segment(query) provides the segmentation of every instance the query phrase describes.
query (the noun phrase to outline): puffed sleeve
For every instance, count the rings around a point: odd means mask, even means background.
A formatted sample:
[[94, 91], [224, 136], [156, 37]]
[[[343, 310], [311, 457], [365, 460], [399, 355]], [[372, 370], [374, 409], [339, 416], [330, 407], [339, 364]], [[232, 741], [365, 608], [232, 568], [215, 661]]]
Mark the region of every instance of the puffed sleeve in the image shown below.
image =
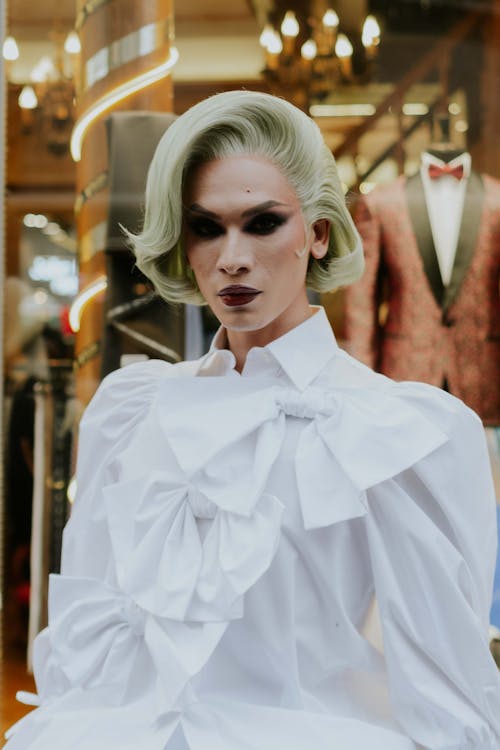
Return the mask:
[[397, 386], [408, 401], [442, 429], [450, 439], [410, 469], [370, 489], [367, 494], [369, 510], [365, 519], [377, 599], [380, 611], [392, 702], [399, 722], [411, 738], [427, 750], [497, 750], [500, 746], [500, 697], [499, 676], [488, 647], [488, 624], [496, 549], [495, 503], [483, 428], [478, 417], [457, 399], [424, 385], [402, 384]]
[[130, 365], [112, 373], [104, 379], [86, 410], [80, 423], [77, 464], [77, 494], [70, 519], [64, 531], [61, 570], [63, 574], [70, 576], [87, 576], [106, 580], [111, 557], [111, 545], [104, 513], [103, 488], [110, 483], [113, 459], [125, 449], [139, 424], [145, 419], [157, 390], [159, 380], [167, 375], [172, 366], [160, 360], [151, 360]]

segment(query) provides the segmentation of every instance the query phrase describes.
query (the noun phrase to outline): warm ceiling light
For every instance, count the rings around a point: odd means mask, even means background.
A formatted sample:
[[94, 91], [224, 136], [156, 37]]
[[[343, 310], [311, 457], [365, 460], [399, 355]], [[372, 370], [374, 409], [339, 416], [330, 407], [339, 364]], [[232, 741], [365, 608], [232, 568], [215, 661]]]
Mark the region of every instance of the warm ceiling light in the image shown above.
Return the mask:
[[411, 116], [423, 116], [429, 113], [429, 107], [425, 103], [413, 102], [408, 102], [403, 104], [402, 108], [403, 114]]
[[282, 52], [283, 46], [280, 36], [277, 31], [273, 31], [273, 36], [269, 38], [267, 49], [269, 53], [274, 54], [279, 54]]
[[347, 36], [344, 34], [339, 34], [335, 46], [335, 54], [340, 58], [348, 58], [352, 56], [353, 52], [353, 47]]
[[339, 18], [336, 12], [332, 9], [328, 9], [325, 13], [322, 19], [323, 25], [327, 27], [334, 28], [338, 27], [339, 23]]
[[19, 51], [17, 43], [13, 36], [9, 36], [4, 40], [3, 47], [3, 58], [8, 61], [15, 61], [19, 56]]
[[72, 133], [70, 149], [74, 161], [80, 161], [82, 145], [85, 134], [92, 123], [105, 111], [132, 94], [160, 80], [167, 75], [179, 58], [178, 50], [174, 46], [169, 51], [169, 56], [165, 62], [117, 87], [96, 101], [81, 117], [76, 123]]
[[101, 276], [81, 291], [74, 300], [69, 311], [69, 324], [73, 332], [77, 333], [80, 329], [80, 325], [84, 307], [87, 305], [90, 300], [106, 289], [107, 285], [107, 280], [105, 276]]
[[380, 27], [376, 19], [373, 15], [368, 15], [365, 20], [362, 31], [362, 44], [366, 47], [374, 45], [378, 45], [380, 41]]
[[376, 109], [374, 105], [366, 103], [356, 103], [354, 104], [315, 104], [310, 107], [310, 114], [314, 117], [365, 117], [373, 115], [375, 113]]
[[22, 89], [18, 99], [19, 106], [23, 109], [35, 109], [38, 105], [38, 100], [36, 94], [34, 90], [31, 86], [27, 85]]
[[281, 27], [281, 31], [284, 36], [292, 37], [296, 37], [299, 33], [299, 25], [294, 12], [292, 11], [286, 11]]
[[302, 45], [301, 50], [301, 55], [303, 59], [308, 60], [312, 60], [316, 57], [317, 53], [317, 46], [315, 40], [309, 39]]
[[266, 24], [259, 38], [259, 42], [261, 46], [267, 49], [269, 44], [272, 40], [275, 33], [276, 33], [273, 28], [271, 24]]
[[66, 38], [64, 45], [64, 50], [69, 54], [79, 54], [81, 51], [81, 46], [79, 36], [74, 30], [69, 32]]

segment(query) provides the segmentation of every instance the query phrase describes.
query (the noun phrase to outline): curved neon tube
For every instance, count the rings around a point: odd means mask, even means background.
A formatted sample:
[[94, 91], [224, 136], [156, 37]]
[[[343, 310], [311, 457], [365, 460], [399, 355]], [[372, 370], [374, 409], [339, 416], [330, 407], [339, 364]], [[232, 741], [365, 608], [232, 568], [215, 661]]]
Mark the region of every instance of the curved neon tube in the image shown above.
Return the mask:
[[83, 289], [77, 296], [70, 307], [69, 316], [69, 323], [72, 331], [76, 333], [80, 330], [80, 323], [84, 307], [88, 304], [88, 302], [98, 294], [106, 289], [107, 285], [107, 279], [103, 275]]
[[119, 101], [166, 76], [179, 58], [178, 50], [174, 46], [170, 50], [168, 59], [163, 63], [118, 86], [99, 99], [78, 119], [72, 132], [70, 148], [72, 157], [76, 162], [80, 161], [83, 139], [92, 122], [101, 114]]

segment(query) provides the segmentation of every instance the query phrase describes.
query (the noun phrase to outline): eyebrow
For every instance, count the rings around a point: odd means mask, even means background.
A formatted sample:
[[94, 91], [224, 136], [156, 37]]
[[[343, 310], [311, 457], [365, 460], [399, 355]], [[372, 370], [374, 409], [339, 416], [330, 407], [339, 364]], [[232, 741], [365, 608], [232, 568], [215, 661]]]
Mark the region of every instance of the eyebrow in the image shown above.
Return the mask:
[[[282, 203], [273, 200], [269, 200], [259, 204], [246, 210], [242, 213], [242, 217], [248, 217], [256, 215], [275, 207], [279, 206], [284, 207], [288, 207], [287, 204]], [[200, 204], [194, 203], [188, 208], [188, 212], [200, 214], [209, 218], [216, 219], [221, 219], [220, 215], [203, 208]]]

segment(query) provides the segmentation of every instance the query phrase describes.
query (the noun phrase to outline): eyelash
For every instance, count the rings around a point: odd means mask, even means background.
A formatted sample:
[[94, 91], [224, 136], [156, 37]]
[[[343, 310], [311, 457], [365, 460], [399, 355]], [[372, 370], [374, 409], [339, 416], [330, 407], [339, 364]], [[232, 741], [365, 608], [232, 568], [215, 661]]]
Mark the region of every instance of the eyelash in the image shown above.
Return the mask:
[[[271, 234], [275, 231], [287, 221], [287, 217], [269, 212], [254, 216], [243, 228], [245, 232], [259, 236], [266, 236]], [[214, 239], [224, 233], [224, 228], [211, 219], [199, 218], [187, 220], [189, 228], [199, 239]]]

